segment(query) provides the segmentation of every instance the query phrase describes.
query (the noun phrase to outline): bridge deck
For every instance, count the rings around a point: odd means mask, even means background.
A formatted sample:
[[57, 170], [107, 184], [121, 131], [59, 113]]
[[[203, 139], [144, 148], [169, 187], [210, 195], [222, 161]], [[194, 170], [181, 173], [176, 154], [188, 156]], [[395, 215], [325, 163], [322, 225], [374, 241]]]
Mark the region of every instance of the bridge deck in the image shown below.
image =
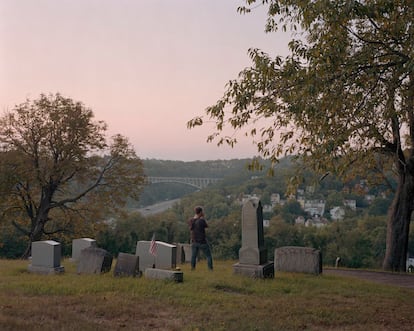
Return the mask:
[[211, 184], [217, 183], [219, 181], [223, 179], [219, 178], [210, 178], [204, 177], [206, 178], [200, 177], [201, 178], [187, 177], [153, 177], [151, 176], [146, 178], [148, 183], [180, 183], [189, 185], [201, 189], [206, 187]]

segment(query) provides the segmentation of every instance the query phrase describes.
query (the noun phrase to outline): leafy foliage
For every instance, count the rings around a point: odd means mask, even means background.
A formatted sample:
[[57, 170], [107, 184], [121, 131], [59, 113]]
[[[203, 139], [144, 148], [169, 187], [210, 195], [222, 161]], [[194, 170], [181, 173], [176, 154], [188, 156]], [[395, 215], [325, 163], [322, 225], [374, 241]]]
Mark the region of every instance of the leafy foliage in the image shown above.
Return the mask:
[[[240, 13], [249, 13], [258, 2], [268, 9], [267, 32], [291, 27], [300, 33], [298, 37], [294, 35], [289, 44], [291, 54], [285, 58], [278, 56], [273, 58], [257, 48], [248, 51], [254, 65], [241, 71], [238, 78], [229, 82], [222, 98], [214, 105], [207, 108], [206, 115], [215, 122], [215, 131], [206, 139], [221, 144], [226, 143], [232, 146], [237, 142], [236, 138], [229, 137], [225, 128], [229, 127], [236, 131], [243, 129], [256, 142], [258, 151], [263, 157], [275, 162], [282, 156], [292, 154], [302, 158], [320, 174], [331, 171], [344, 177], [370, 173], [370, 181], [387, 183], [385, 173], [393, 168], [397, 175], [397, 193], [391, 208], [388, 226], [387, 253], [384, 260], [384, 268], [397, 271], [404, 269], [408, 242], [409, 225], [413, 208], [414, 190], [414, 115], [413, 27], [414, 3], [407, 1], [348, 1], [246, 0], [246, 6], [238, 8]], [[199, 116], [188, 122], [190, 128], [204, 124], [204, 118]], [[296, 178], [291, 184], [297, 184]]]
[[3, 219], [10, 220], [15, 227], [28, 238], [29, 243], [25, 255], [29, 255], [32, 241], [39, 240], [44, 236], [55, 236], [59, 233], [82, 233], [82, 227], [90, 228], [115, 212], [118, 207], [123, 205], [128, 197], [138, 199], [144, 180], [141, 161], [137, 158], [133, 149], [126, 138], [117, 134], [109, 140], [105, 137], [106, 125], [103, 121], [94, 122], [92, 111], [81, 103], [57, 94], [55, 95], [41, 95], [39, 99], [22, 103], [0, 118], [0, 145], [2, 149], [0, 187], [0, 200]]

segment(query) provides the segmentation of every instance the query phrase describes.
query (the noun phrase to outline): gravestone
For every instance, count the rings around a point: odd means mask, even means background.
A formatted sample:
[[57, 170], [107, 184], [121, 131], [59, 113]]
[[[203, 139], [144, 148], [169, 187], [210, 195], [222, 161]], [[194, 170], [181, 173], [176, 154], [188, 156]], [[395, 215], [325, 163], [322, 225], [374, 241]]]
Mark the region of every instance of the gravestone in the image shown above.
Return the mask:
[[46, 274], [56, 274], [64, 272], [64, 268], [61, 264], [61, 244], [55, 241], [49, 240], [44, 241], [40, 241], [32, 242], [31, 249], [31, 263], [28, 267], [28, 271], [35, 273]]
[[185, 256], [183, 244], [179, 243], [175, 243], [176, 247], [176, 263], [179, 264], [183, 264], [185, 261]]
[[322, 257], [320, 251], [316, 249], [308, 247], [286, 246], [275, 249], [274, 260], [275, 272], [279, 271], [290, 272], [318, 274], [322, 273]]
[[136, 248], [136, 255], [139, 256], [139, 268], [140, 272], [144, 272], [148, 268], [154, 268], [170, 270], [176, 268], [176, 257], [177, 255], [176, 250], [176, 246], [160, 241], [156, 241], [157, 248], [156, 256], [153, 256], [149, 251], [151, 241], [138, 241]]
[[274, 263], [267, 260], [267, 251], [264, 245], [263, 218], [262, 206], [260, 200], [256, 199], [250, 199], [243, 204], [242, 211], [242, 246], [239, 251], [239, 263], [233, 265], [233, 270], [235, 274], [239, 274], [257, 278], [274, 278]]
[[181, 244], [183, 248], [184, 254], [184, 262], [187, 263], [191, 263], [191, 259], [192, 251], [191, 244]]
[[95, 247], [89, 247], [82, 250], [80, 255], [78, 264], [77, 269], [77, 274], [99, 274], [109, 272], [111, 268], [112, 264], [112, 255], [104, 249]]
[[131, 254], [123, 253], [119, 253], [116, 263], [114, 271], [114, 276], [117, 277], [122, 276], [126, 276], [135, 277], [140, 275], [139, 270], [139, 257], [135, 255]]
[[79, 261], [80, 254], [83, 249], [90, 247], [97, 247], [96, 240], [89, 238], [77, 238], [79, 239], [74, 239], [72, 242], [72, 256], [71, 260], [75, 262]]
[[180, 270], [169, 270], [153, 268], [147, 268], [145, 271], [145, 277], [148, 278], [152, 279], [171, 280], [177, 282], [183, 282], [183, 272]]

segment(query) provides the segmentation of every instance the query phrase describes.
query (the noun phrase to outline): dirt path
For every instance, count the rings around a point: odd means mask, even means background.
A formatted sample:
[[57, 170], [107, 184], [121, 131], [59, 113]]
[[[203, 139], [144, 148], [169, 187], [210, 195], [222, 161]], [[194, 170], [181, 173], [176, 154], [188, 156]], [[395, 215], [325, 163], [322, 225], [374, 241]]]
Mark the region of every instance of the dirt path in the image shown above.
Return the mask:
[[375, 282], [396, 286], [414, 289], [414, 274], [393, 273], [389, 272], [373, 271], [357, 270], [353, 269], [349, 269], [323, 268], [323, 274], [330, 274], [343, 276], [348, 277], [352, 277], [359, 278]]

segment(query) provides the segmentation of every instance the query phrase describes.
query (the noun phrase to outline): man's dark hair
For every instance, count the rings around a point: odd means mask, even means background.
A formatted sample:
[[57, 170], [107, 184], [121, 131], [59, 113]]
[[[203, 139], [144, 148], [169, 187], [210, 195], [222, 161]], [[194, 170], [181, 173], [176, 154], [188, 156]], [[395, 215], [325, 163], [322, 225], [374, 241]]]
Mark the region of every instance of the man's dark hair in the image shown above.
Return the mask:
[[195, 213], [198, 215], [203, 212], [203, 211], [202, 207], [196, 207], [195, 209]]

